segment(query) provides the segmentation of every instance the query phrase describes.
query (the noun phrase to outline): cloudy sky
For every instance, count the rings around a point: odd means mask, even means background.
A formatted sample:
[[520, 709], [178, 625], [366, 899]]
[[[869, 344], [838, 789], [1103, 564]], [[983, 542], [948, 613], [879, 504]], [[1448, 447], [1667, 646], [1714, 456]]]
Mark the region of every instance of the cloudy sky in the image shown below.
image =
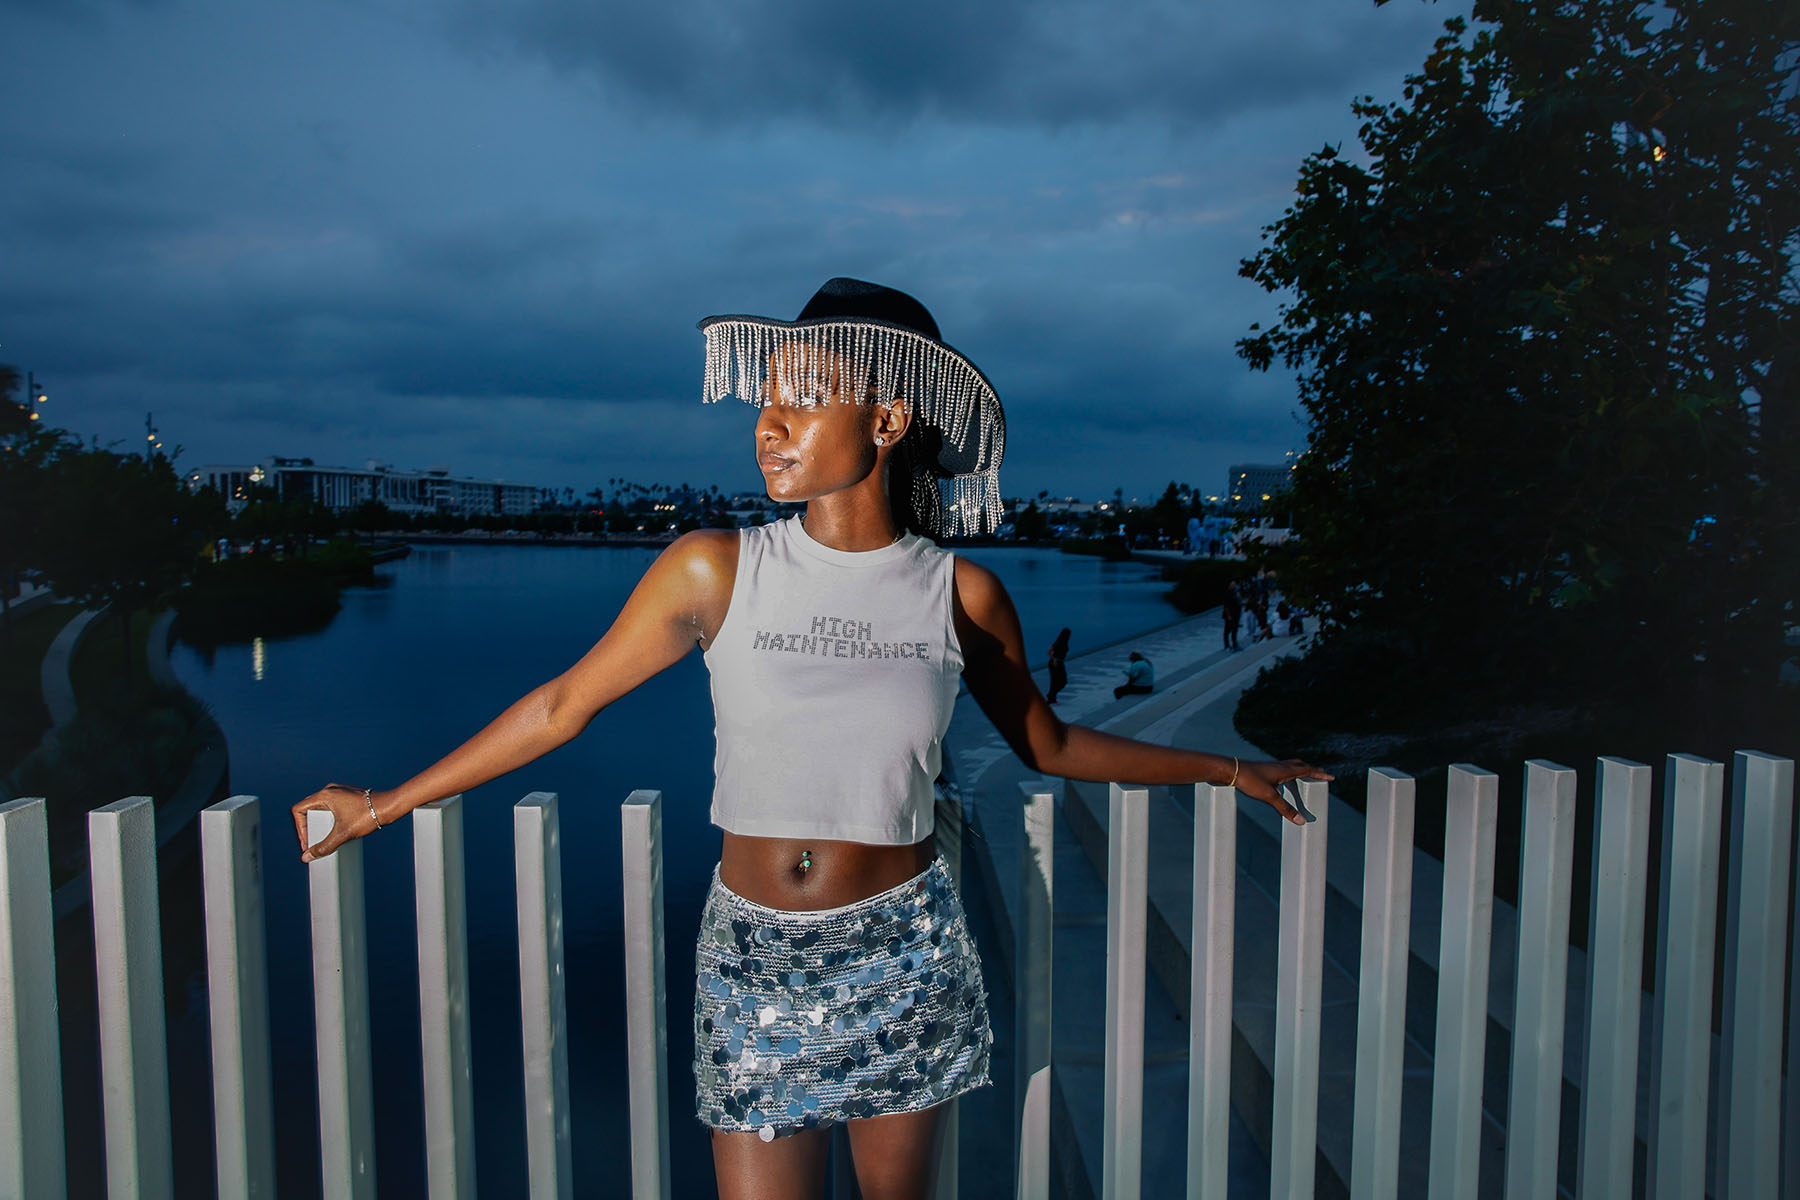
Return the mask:
[[793, 316], [823, 279], [843, 273], [910, 290], [994, 381], [1010, 414], [1005, 494], [1155, 494], [1171, 478], [1217, 490], [1232, 461], [1273, 461], [1304, 442], [1287, 376], [1249, 373], [1232, 344], [1276, 304], [1235, 272], [1288, 201], [1301, 157], [1325, 143], [1353, 143], [1352, 97], [1392, 97], [1458, 4], [1319, 0], [1211, 4], [1145, 0], [911, 0], [907, 3], [727, 0], [624, 4], [574, 0], [306, 0], [1, 0], [0, 358], [40, 377], [54, 424], [135, 449], [148, 410], [185, 467], [294, 455], [347, 466], [371, 459], [585, 490], [610, 478], [754, 488], [746, 405], [700, 406], [700, 317], [718, 311]]

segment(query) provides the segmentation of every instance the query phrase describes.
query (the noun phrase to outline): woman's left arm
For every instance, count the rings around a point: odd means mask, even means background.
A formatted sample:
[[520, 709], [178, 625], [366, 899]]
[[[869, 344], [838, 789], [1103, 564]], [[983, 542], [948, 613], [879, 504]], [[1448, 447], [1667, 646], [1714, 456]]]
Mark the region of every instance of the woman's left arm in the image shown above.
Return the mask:
[[1333, 776], [1296, 759], [1283, 762], [1253, 761], [1137, 741], [1061, 721], [1039, 691], [1027, 667], [1018, 615], [1002, 584], [992, 572], [962, 557], [956, 558], [955, 622], [965, 661], [963, 677], [972, 695], [1020, 759], [1033, 770], [1073, 779], [1151, 784], [1231, 783], [1235, 772], [1237, 789], [1270, 805], [1287, 820], [1304, 825], [1306, 818], [1279, 793], [1280, 785], [1297, 778], [1330, 780]]

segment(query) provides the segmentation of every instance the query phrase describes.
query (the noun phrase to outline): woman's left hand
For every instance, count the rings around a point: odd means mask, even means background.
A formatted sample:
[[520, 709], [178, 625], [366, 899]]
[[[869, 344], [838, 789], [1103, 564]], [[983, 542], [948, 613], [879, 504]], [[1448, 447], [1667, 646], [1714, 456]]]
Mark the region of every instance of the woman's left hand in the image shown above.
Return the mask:
[[1244, 761], [1240, 764], [1236, 788], [1245, 794], [1270, 805], [1285, 819], [1297, 825], [1305, 825], [1309, 819], [1283, 796], [1280, 790], [1283, 784], [1301, 778], [1329, 781], [1335, 777], [1296, 758], [1279, 762], [1269, 761]]

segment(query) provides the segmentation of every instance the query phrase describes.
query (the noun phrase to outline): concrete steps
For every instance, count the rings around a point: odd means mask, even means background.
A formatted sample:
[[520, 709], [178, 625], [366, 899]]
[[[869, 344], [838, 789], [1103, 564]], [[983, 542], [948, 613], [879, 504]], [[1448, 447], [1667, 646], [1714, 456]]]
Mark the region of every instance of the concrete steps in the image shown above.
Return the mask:
[[[1103, 865], [1096, 871], [1065, 805], [1059, 803], [1054, 871], [1056, 898], [1053, 992], [1052, 1168], [1061, 1196], [1087, 1200], [1100, 1194], [1104, 1060], [1104, 986], [1106, 899]], [[979, 777], [968, 807], [970, 835], [964, 869], [978, 872], [1001, 937], [981, 950], [1012, 981], [1016, 976], [1013, 910], [1018, 902], [1022, 834], [1018, 818], [1018, 784], [1035, 780], [1011, 754], [964, 757], [953, 739], [952, 750], [961, 780], [971, 778], [963, 763], [973, 757]], [[1179, 1005], [1154, 971], [1147, 985], [1143, 1149], [1144, 1195], [1178, 1195], [1186, 1179], [1188, 1062], [1184, 967]], [[1085, 724], [1142, 723], [1177, 714], [1221, 684], [1240, 679], [1269, 655], [1212, 655], [1167, 669], [1159, 659], [1162, 689], [1148, 697], [1105, 703], [1098, 712], [1069, 717]], [[1248, 1124], [1233, 1114], [1228, 1199], [1268, 1196], [1268, 1158]], [[1164, 933], [1151, 949], [1169, 959], [1180, 950]], [[1153, 881], [1170, 873], [1153, 866]], [[1191, 831], [1177, 849], [1191, 846]], [[1189, 870], [1184, 854], [1179, 873]]]

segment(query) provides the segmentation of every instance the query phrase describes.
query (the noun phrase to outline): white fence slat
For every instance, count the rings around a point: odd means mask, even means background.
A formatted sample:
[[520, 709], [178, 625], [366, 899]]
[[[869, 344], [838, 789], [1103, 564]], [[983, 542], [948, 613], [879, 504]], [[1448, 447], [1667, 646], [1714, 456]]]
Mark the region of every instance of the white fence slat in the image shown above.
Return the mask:
[[1717, 762], [1681, 754], [1667, 756], [1663, 816], [1663, 867], [1660, 886], [1652, 1077], [1655, 1089], [1650, 1117], [1648, 1197], [1672, 1200], [1703, 1195], [1706, 1182], [1707, 1120], [1723, 766]]
[[1237, 795], [1234, 786], [1195, 784], [1194, 805], [1193, 894], [1190, 993], [1187, 1197], [1192, 1200], [1225, 1195], [1229, 1168], [1230, 1062], [1234, 955]]
[[1651, 770], [1648, 765], [1602, 756], [1596, 769], [1597, 817], [1593, 836], [1584, 1054], [1577, 1195], [1592, 1197], [1628, 1196], [1632, 1189], [1640, 1022], [1642, 1006], [1642, 962], [1651, 814]]
[[[375, 1153], [362, 840], [356, 838], [307, 866], [311, 909], [322, 1191], [326, 1197], [371, 1200], [375, 1194]], [[310, 811], [306, 834], [314, 845], [329, 834], [334, 820], [329, 811]]]
[[268, 1199], [275, 1196], [273, 1096], [263, 885], [260, 858], [260, 807], [256, 796], [236, 795], [203, 810], [199, 817], [207, 955], [215, 1157], [218, 1195]]
[[22, 798], [0, 805], [0, 940], [0, 1195], [56, 1199], [66, 1195], [65, 1152], [52, 905], [49, 868], [46, 800], [42, 798]]
[[143, 1200], [173, 1196], [170, 1108], [163, 1000], [154, 803], [149, 796], [127, 798], [88, 813], [108, 1195]]
[[1109, 790], [1109, 820], [1106, 1017], [1103, 1113], [1102, 1200], [1135, 1200], [1141, 1190], [1148, 845], [1148, 790], [1112, 783]]
[[1455, 764], [1448, 771], [1443, 897], [1428, 1186], [1431, 1200], [1452, 1200], [1476, 1195], [1479, 1172], [1481, 1107], [1492, 916], [1498, 777], [1469, 764]]
[[1046, 1066], [1034, 1073], [1027, 1084], [1023, 1103], [1021, 1141], [1029, 1145], [1043, 1144], [1045, 1154], [1026, 1156], [1021, 1160], [1017, 1177], [1016, 1200], [1036, 1200], [1050, 1196], [1051, 1178], [1048, 1156], [1050, 1067]]
[[633, 1200], [668, 1200], [670, 1192], [669, 1104], [668, 1097], [662, 813], [660, 790], [634, 790], [621, 807], [626, 1015], [632, 1187]]
[[427, 1186], [433, 1200], [472, 1199], [476, 1191], [471, 1048], [470, 1041], [465, 865], [462, 796], [454, 795], [416, 808], [411, 815], [414, 857]]
[[1800, 840], [1800, 820], [1794, 820], [1795, 834], [1790, 840], [1790, 889], [1789, 912], [1793, 918], [1789, 951], [1789, 995], [1786, 1027], [1788, 1031], [1786, 1055], [1783, 1071], [1785, 1082], [1783, 1105], [1784, 1114], [1783, 1145], [1783, 1188], [1779, 1195], [1790, 1198], [1800, 1196], [1800, 1055], [1796, 1055], [1796, 1047], [1800, 1042], [1800, 985], [1796, 984], [1795, 977], [1800, 974]]
[[1730, 872], [1722, 1025], [1723, 1060], [1720, 1087], [1720, 1127], [1725, 1132], [1716, 1149], [1725, 1174], [1719, 1196], [1748, 1197], [1776, 1195], [1779, 1182], [1782, 1026], [1791, 841], [1793, 836], [1793, 760], [1740, 750], [1733, 758]]
[[1526, 763], [1523, 841], [1521, 845], [1514, 1016], [1507, 1125], [1506, 1188], [1507, 1200], [1525, 1200], [1556, 1195], [1560, 1121], [1577, 773], [1570, 769], [1542, 759]]
[[514, 805], [515, 858], [521, 986], [527, 1148], [530, 1200], [568, 1200], [572, 1197], [571, 1132], [568, 1081], [559, 826], [555, 793], [533, 792]]
[[1318, 1080], [1323, 941], [1323, 917], [1329, 805], [1328, 784], [1319, 780], [1296, 781], [1300, 806], [1312, 819], [1300, 827], [1284, 821], [1281, 832], [1281, 885], [1275, 1016], [1274, 1095], [1271, 1158], [1271, 1196], [1276, 1199], [1309, 1200], [1313, 1196], [1317, 1144]]
[[1374, 767], [1368, 773], [1366, 812], [1367, 817], [1351, 1168], [1351, 1200], [1394, 1200], [1398, 1197], [1401, 1108], [1410, 933], [1416, 784], [1412, 776], [1390, 768]]
[[[1051, 1030], [1054, 870], [1055, 792], [1047, 784], [1020, 784], [1024, 837], [1020, 859], [1021, 914], [1017, 930], [1015, 1001], [1016, 1058], [1015, 1095], [1018, 1099], [1017, 1200], [1049, 1200], [1049, 1075], [1052, 1046]], [[1043, 1104], [1043, 1112], [1034, 1112], [1033, 1104]]]

